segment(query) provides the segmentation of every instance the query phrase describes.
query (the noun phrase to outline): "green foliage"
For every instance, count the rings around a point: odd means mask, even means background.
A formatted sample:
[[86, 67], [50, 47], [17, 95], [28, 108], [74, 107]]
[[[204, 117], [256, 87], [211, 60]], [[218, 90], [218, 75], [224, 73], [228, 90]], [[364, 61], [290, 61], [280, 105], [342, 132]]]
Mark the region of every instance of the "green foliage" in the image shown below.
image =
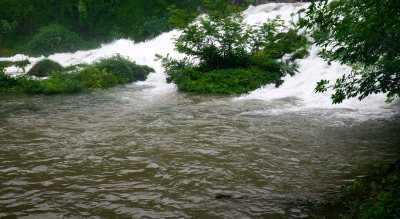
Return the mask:
[[11, 61], [0, 61], [0, 68], [5, 68], [13, 66], [13, 62]]
[[307, 40], [305, 36], [301, 36], [297, 34], [295, 30], [291, 29], [290, 29], [286, 32], [282, 32], [273, 37], [265, 46], [264, 50], [267, 55], [271, 58], [276, 59], [282, 58], [285, 54], [295, 52], [297, 49], [302, 48], [306, 51]]
[[40, 77], [44, 77], [48, 76], [49, 73], [57, 71], [62, 71], [64, 70], [62, 66], [58, 63], [54, 61], [47, 59], [43, 59], [35, 64], [28, 72], [27, 74], [33, 76]]
[[313, 30], [318, 37], [314, 37], [316, 43], [324, 48], [322, 49], [321, 56], [329, 61], [339, 61], [340, 63], [355, 66], [350, 74], [338, 79], [335, 84], [328, 86], [336, 92], [332, 97], [334, 103], [339, 103], [348, 98], [357, 97], [361, 100], [371, 94], [376, 93], [386, 93], [389, 100], [400, 95], [400, 16], [398, 16], [400, 12], [399, 2], [391, 0], [382, 0], [378, 1], [372, 0], [341, 0], [330, 2], [325, 0], [318, 3], [312, 3], [306, 12], [306, 16], [300, 22], [300, 26]]
[[154, 72], [154, 69], [144, 66], [138, 65], [134, 62], [130, 61], [129, 59], [125, 58], [120, 55], [116, 55], [109, 58], [104, 58], [95, 63], [94, 67], [99, 69], [101, 71], [106, 71], [114, 75], [117, 80], [117, 84], [122, 84], [129, 83], [140, 80], [145, 80], [147, 76], [150, 72]]
[[39, 80], [32, 78], [33, 77], [28, 75], [25, 75], [17, 77], [18, 84], [16, 88], [16, 90], [20, 90], [29, 93], [34, 93], [34, 94], [43, 92], [43, 83]]
[[117, 80], [114, 75], [108, 72], [106, 72], [106, 69], [100, 70], [98, 68], [90, 67], [86, 67], [76, 73], [75, 72], [75, 77], [80, 81], [81, 81], [82, 86], [86, 88], [108, 88], [116, 86], [118, 81]]
[[43, 90], [38, 93], [49, 94], [72, 93], [78, 93], [82, 88], [81, 82], [68, 73], [54, 72], [49, 78], [44, 80], [40, 80], [41, 86]]
[[45, 55], [47, 56], [53, 53], [58, 52], [64, 52], [77, 51], [80, 47], [83, 42], [82, 38], [75, 33], [70, 31], [63, 26], [55, 24], [51, 24], [40, 28], [38, 33], [34, 36], [30, 42], [29, 41], [28, 47], [31, 53], [35, 55]]
[[4, 69], [0, 67], [0, 89], [2, 90], [6, 90], [11, 89], [18, 85], [18, 83], [17, 79], [9, 75], [5, 74], [5, 73]]
[[[277, 18], [259, 26], [248, 25], [244, 23], [240, 8], [220, 0], [216, 1], [204, 0], [205, 9], [202, 16], [195, 18], [184, 10], [169, 8], [175, 14], [172, 21], [182, 30], [182, 34], [176, 39], [175, 46], [178, 52], [185, 54], [187, 58], [177, 60], [166, 57], [157, 56], [162, 62], [168, 76], [167, 82], [177, 84], [179, 90], [184, 91], [207, 93], [222, 93], [229, 94], [246, 93], [268, 83], [273, 83], [286, 74], [294, 75], [297, 67], [289, 62], [275, 60], [283, 57], [287, 53], [291, 53], [306, 46], [306, 38], [298, 35], [295, 30], [291, 30], [279, 32], [278, 29], [286, 29], [283, 25], [283, 21]], [[303, 54], [298, 53], [297, 57]]]
[[192, 69], [187, 69], [184, 73], [187, 78], [187, 87], [180, 89], [189, 92], [208, 93], [229, 94], [237, 94], [246, 93], [250, 91], [254, 90], [264, 85], [269, 83], [273, 83], [281, 77], [278, 73], [272, 73], [266, 72], [257, 67], [252, 67], [247, 69], [238, 68], [226, 69], [221, 69], [215, 70], [205, 73], [201, 73]]
[[[167, 22], [171, 14], [166, 8], [174, 4], [190, 12], [199, 11], [202, 0], [131, 0], [127, 1], [119, 0], [73, 0], [69, 1], [49, 0], [0, 0], [0, 56], [17, 54], [16, 52], [31, 52], [21, 50], [33, 35], [37, 33], [40, 28], [49, 24], [54, 24], [61, 25], [76, 33], [87, 41], [87, 45], [92, 45], [88, 48], [93, 48], [116, 38], [131, 38], [137, 41], [142, 41], [156, 36], [165, 31], [171, 30], [172, 26]], [[34, 55], [40, 55], [55, 52], [64, 51], [64, 48], [49, 52], [37, 46]], [[74, 46], [70, 51], [77, 50]], [[93, 45], [91, 42], [101, 42]], [[39, 41], [45, 41], [44, 37]]]
[[80, 91], [82, 87], [79, 81], [70, 75], [65, 73], [57, 72], [53, 72], [49, 78], [41, 80], [35, 79], [28, 75], [19, 76], [16, 78], [17, 82], [17, 86], [14, 87], [15, 90], [20, 90], [28, 93], [37, 94], [44, 94], [51, 95], [49, 94], [71, 93], [75, 93]]
[[[120, 83], [128, 83], [139, 80], [145, 80], [148, 74], [155, 71], [153, 69], [147, 66], [138, 65], [119, 55], [117, 55], [110, 58], [102, 59], [98, 62], [92, 65], [82, 64], [71, 66], [64, 70], [59, 64], [47, 59], [40, 61], [33, 67], [33, 71], [28, 74], [19, 76], [15, 78], [4, 73], [4, 68], [0, 68], [0, 89], [5, 90], [16, 90], [34, 94], [48, 94], [75, 93], [85, 89], [101, 88], [103, 89], [113, 87]], [[42, 79], [38, 79], [29, 75], [31, 74], [37, 76], [45, 76], [48, 78]]]
[[5, 68], [13, 66], [20, 68], [25, 72], [25, 67], [30, 64], [29, 60], [24, 60], [20, 61], [0, 61], [0, 68]]
[[303, 49], [298, 50], [291, 56], [291, 60], [302, 59], [309, 55], [309, 53], [307, 49], [301, 48]]
[[367, 177], [358, 180], [345, 188], [343, 197], [339, 201], [336, 207], [342, 209], [339, 216], [343, 218], [400, 218], [400, 159], [397, 162], [389, 166], [378, 163], [374, 165], [370, 168], [370, 172]]
[[224, 68], [241, 67], [246, 67], [249, 57], [267, 42], [273, 41], [278, 27], [282, 26], [282, 20], [272, 20], [260, 27], [246, 25], [243, 20], [240, 9], [223, 1], [209, 1], [205, 1], [206, 10], [204, 10], [204, 15], [197, 18], [191, 23], [182, 26], [183, 31], [181, 35], [176, 41], [175, 45], [177, 51], [193, 57], [205, 71]]
[[18, 23], [17, 21], [10, 22], [10, 23], [6, 20], [0, 20], [0, 29], [2, 34], [6, 37], [10, 38], [15, 36], [17, 31]]

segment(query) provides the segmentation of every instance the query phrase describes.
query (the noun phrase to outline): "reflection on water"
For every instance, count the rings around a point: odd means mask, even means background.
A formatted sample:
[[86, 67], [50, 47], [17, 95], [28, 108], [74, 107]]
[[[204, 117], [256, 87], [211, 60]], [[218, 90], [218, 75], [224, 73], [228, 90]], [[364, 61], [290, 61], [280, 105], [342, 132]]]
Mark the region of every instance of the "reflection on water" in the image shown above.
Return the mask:
[[[399, 114], [395, 111], [382, 114], [376, 113], [364, 114], [360, 111], [344, 109], [289, 110], [302, 102], [291, 98], [267, 102], [255, 100], [237, 100], [233, 97], [173, 93], [151, 94], [145, 86], [134, 85], [76, 95], [47, 96], [0, 93], [0, 216], [79, 217], [97, 216], [104, 217], [176, 217], [180, 218], [241, 217], [272, 217], [281, 218], [306, 216], [311, 212], [297, 204], [300, 199], [321, 199], [337, 195], [341, 185], [363, 174], [357, 167], [368, 164], [377, 159], [391, 161], [398, 157], [400, 143]], [[215, 200], [215, 194], [229, 194], [231, 199]]]

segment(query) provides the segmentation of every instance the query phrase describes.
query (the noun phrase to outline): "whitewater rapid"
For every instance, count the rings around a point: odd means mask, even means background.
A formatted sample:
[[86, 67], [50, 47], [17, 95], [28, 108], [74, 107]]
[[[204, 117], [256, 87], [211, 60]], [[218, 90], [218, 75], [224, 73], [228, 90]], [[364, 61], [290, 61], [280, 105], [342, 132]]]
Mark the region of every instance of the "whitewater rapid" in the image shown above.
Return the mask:
[[[352, 109], [362, 112], [377, 114], [391, 114], [399, 111], [399, 101], [398, 100], [391, 104], [385, 103], [386, 97], [384, 94], [372, 95], [361, 101], [357, 99], [346, 100], [340, 104], [332, 105], [332, 101], [330, 97], [333, 92], [328, 92], [321, 94], [316, 94], [314, 90], [317, 81], [323, 79], [327, 79], [333, 82], [343, 74], [351, 71], [350, 67], [333, 62], [329, 65], [323, 59], [319, 58], [317, 54], [320, 48], [313, 46], [310, 49], [310, 54], [307, 58], [296, 61], [299, 66], [299, 71], [296, 75], [283, 77], [284, 83], [280, 88], [275, 88], [274, 85], [267, 85], [248, 94], [237, 97], [232, 97], [232, 101], [241, 101], [254, 99], [268, 102], [285, 99], [295, 100], [295, 104], [290, 104], [284, 107], [283, 111], [287, 110], [291, 111], [295, 110], [312, 109], [316, 108], [321, 109], [341, 108]], [[139, 64], [151, 66], [155, 69], [155, 73], [150, 74], [146, 81], [136, 83], [142, 85], [146, 85], [152, 88], [145, 91], [156, 94], [176, 92], [176, 85], [166, 83], [166, 76], [160, 62], [155, 60], [157, 54], [178, 58], [183, 56], [174, 50], [173, 39], [180, 35], [180, 31], [174, 30], [167, 33], [162, 34], [154, 39], [139, 43], [126, 39], [117, 40], [109, 44], [104, 45], [100, 48], [87, 51], [80, 51], [73, 53], [62, 53], [51, 55], [47, 58], [59, 62], [62, 66], [67, 66], [82, 63], [90, 64], [103, 57], [108, 57], [118, 54], [129, 58]], [[288, 26], [292, 19], [296, 20], [296, 16], [291, 16], [301, 9], [307, 8], [309, 3], [274, 3], [256, 6], [250, 6], [244, 13], [246, 23], [251, 24], [261, 23], [278, 16], [285, 21]], [[19, 54], [8, 58], [0, 58], [0, 60], [4, 60], [17, 61], [27, 59], [32, 63], [25, 69], [28, 70], [37, 62], [46, 57], [35, 58]], [[5, 70], [9, 73], [21, 72], [21, 70], [14, 67], [10, 67]]]

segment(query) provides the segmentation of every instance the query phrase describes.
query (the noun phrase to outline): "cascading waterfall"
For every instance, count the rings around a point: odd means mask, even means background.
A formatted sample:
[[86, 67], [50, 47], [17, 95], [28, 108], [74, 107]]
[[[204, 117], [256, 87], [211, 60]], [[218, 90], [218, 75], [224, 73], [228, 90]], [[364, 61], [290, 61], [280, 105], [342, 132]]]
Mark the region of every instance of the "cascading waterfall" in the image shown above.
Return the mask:
[[[330, 96], [333, 93], [328, 92], [321, 94], [315, 94], [314, 89], [318, 80], [326, 79], [334, 81], [344, 73], [348, 73], [352, 70], [347, 66], [344, 66], [334, 62], [329, 65], [317, 55], [319, 48], [315, 46], [311, 46], [309, 57], [296, 61], [299, 66], [299, 73], [292, 77], [290, 76], [283, 78], [285, 82], [281, 87], [276, 88], [272, 85], [268, 85], [254, 91], [249, 94], [234, 98], [234, 101], [253, 99], [257, 99], [270, 101], [288, 98], [296, 100], [296, 104], [292, 105], [280, 110], [298, 110], [310, 108], [338, 108], [357, 109], [361, 112], [376, 113], [389, 113], [398, 108], [398, 102], [390, 104], [384, 102], [386, 98], [384, 94], [372, 95], [361, 101], [354, 99], [346, 100], [341, 104], [333, 105]], [[179, 35], [179, 31], [174, 30], [163, 34], [154, 39], [139, 43], [134, 43], [132, 40], [124, 39], [117, 40], [98, 49], [86, 51], [80, 51], [73, 53], [62, 53], [51, 55], [48, 58], [58, 62], [64, 66], [82, 63], [91, 63], [103, 57], [108, 57], [118, 53], [135, 61], [139, 64], [148, 65], [155, 69], [156, 73], [150, 74], [148, 78], [145, 82], [137, 82], [140, 84], [148, 85], [154, 88], [145, 91], [158, 93], [173, 92], [177, 90], [173, 84], [167, 84], [165, 80], [166, 76], [160, 62], [155, 60], [155, 54], [159, 54], [164, 56], [168, 54], [172, 57], [178, 57], [182, 55], [174, 51], [173, 39]], [[307, 8], [309, 3], [273, 3], [255, 6], [250, 6], [244, 13], [246, 22], [250, 24], [255, 24], [264, 22], [268, 19], [273, 19], [278, 16], [282, 19], [289, 25], [289, 21], [297, 19], [294, 15], [298, 10]], [[9, 60], [13, 61], [29, 59], [32, 64], [26, 68], [27, 70], [44, 57], [33, 58], [22, 55], [15, 55], [14, 57], [6, 58], [0, 58], [0, 60]], [[11, 67], [5, 70], [10, 73], [18, 72], [19, 68]]]

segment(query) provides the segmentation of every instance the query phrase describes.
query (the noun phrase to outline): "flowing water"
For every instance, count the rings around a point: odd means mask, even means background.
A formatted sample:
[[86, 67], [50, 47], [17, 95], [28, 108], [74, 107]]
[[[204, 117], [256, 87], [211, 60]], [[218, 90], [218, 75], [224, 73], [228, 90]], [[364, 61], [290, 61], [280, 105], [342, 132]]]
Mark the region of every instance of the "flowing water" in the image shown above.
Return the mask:
[[[65, 65], [85, 62], [90, 63], [99, 58], [119, 53], [130, 58], [138, 63], [153, 66], [156, 70], [146, 81], [109, 89], [71, 95], [61, 95], [49, 96], [6, 93], [0, 93], [0, 217], [12, 216], [34, 218], [102, 217], [117, 218], [125, 217], [172, 218], [251, 218], [255, 217], [274, 218], [307, 217], [313, 212], [298, 203], [304, 199], [318, 200], [338, 196], [341, 186], [366, 173], [357, 167], [371, 163], [375, 160], [394, 161], [400, 153], [400, 102], [386, 104], [384, 95], [374, 95], [361, 102], [357, 100], [348, 100], [338, 105], [331, 105], [330, 94], [315, 94], [313, 90], [317, 81], [323, 78], [332, 80], [349, 71], [348, 67], [333, 63], [329, 65], [316, 56], [318, 48], [311, 48], [311, 56], [299, 62], [299, 75], [284, 78], [285, 82], [280, 88], [267, 86], [243, 96], [205, 95], [179, 93], [174, 86], [165, 82], [165, 76], [159, 62], [154, 61], [154, 53], [180, 56], [174, 52], [171, 37], [180, 33], [173, 31], [148, 42], [136, 44], [129, 40], [120, 40], [96, 50], [78, 52], [71, 54], [57, 54], [49, 57]], [[245, 13], [247, 22], [253, 23], [282, 14], [282, 18], [289, 20], [291, 14], [308, 4], [270, 4], [250, 8]], [[224, 194], [230, 198], [215, 199], [216, 194]], [[25, 57], [18, 55], [4, 60], [17, 60]], [[40, 59], [28, 57], [33, 63]], [[8, 72], [17, 70], [9, 67]]]

